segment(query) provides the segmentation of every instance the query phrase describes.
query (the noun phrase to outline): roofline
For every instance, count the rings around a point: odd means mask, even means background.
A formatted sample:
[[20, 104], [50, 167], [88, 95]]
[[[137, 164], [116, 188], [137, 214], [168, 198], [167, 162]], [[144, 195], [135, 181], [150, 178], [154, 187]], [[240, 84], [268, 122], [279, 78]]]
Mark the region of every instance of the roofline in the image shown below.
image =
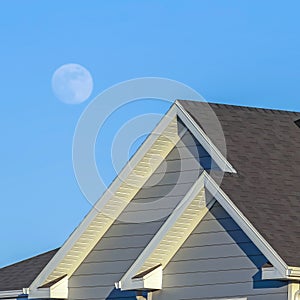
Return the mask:
[[199, 142], [205, 149], [208, 152], [212, 158], [224, 172], [237, 173], [237, 172], [227, 159], [224, 156], [202, 129], [197, 123], [194, 119], [184, 108], [177, 99], [174, 104], [178, 107], [178, 111], [177, 113], [178, 115], [192, 133], [198, 140]]
[[234, 104], [227, 104], [215, 102], [207, 102], [194, 100], [182, 99], [178, 99], [175, 101], [182, 102], [188, 101], [191, 102], [202, 102], [211, 105], [219, 106], [224, 108], [225, 107], [230, 108], [230, 107], [234, 108], [247, 109], [257, 111], [279, 113], [286, 113], [299, 114], [300, 112], [300, 111], [287, 110], [281, 109], [268, 108], [264, 107], [251, 106]]
[[[161, 120], [149, 136], [121, 171], [119, 175], [115, 179], [110, 186], [86, 216], [81, 223], [73, 232], [63, 245], [30, 285], [30, 289], [36, 289], [40, 286], [46, 283], [50, 275], [54, 272], [66, 255], [88, 228], [91, 223], [104, 208], [113, 195], [117, 192], [123, 181], [119, 178], [127, 178], [132, 170], [133, 170], [158, 139], [158, 135], [163, 133], [163, 132], [175, 117], [179, 117], [184, 122], [186, 126], [195, 136], [203, 146], [207, 150], [218, 165], [223, 171], [235, 173], [235, 170], [198, 125], [176, 100], [175, 102], [166, 114]], [[80, 259], [84, 259], [94, 246], [93, 245], [86, 255], [81, 257]], [[71, 276], [77, 267], [70, 273], [66, 275]], [[114, 222], [113, 218], [118, 218], [114, 215], [111, 222]], [[154, 172], [153, 165], [152, 167], [152, 173]]]
[[16, 298], [21, 296], [22, 294], [25, 297], [27, 297], [28, 293], [27, 289], [18, 289], [16, 290], [12, 290], [0, 291], [0, 298]]
[[[178, 116], [183, 121], [186, 126], [199, 141], [206, 150], [207, 148], [213, 160], [220, 166], [223, 171], [227, 172], [236, 173], [236, 171], [219, 150], [212, 142], [188, 112], [183, 107], [177, 99], [167, 113], [158, 124], [149, 136], [129, 161], [107, 190], [83, 220], [80, 225], [76, 228], [70, 236], [46, 266], [39, 274], [31, 284], [30, 289], [37, 289], [40, 285], [44, 284], [66, 255], [70, 251], [77, 241], [86, 231], [91, 223], [103, 209], [110, 199], [110, 198], [118, 189], [122, 183], [119, 177], [126, 178], [130, 175], [130, 171], [134, 168], [151, 148], [157, 139], [157, 134], [162, 134], [164, 129], [170, 124], [170, 118]], [[218, 196], [223, 205], [224, 209], [228, 212], [254, 243], [269, 260], [279, 270], [282, 275], [286, 277], [288, 266], [277, 253], [238, 209], [229, 198], [219, 187], [214, 181], [207, 180], [209, 186], [213, 187], [218, 190]], [[80, 258], [81, 262], [91, 250], [88, 250], [88, 253]], [[96, 242], [97, 244], [103, 235], [98, 237]], [[69, 277], [73, 274], [73, 270], [68, 276]], [[119, 216], [115, 216], [113, 221]]]
[[44, 284], [50, 274], [54, 271], [56, 267], [62, 260], [65, 256], [72, 248], [81, 235], [85, 232], [88, 227], [98, 214], [99, 214], [111, 197], [111, 194], [115, 193], [121, 185], [123, 181], [119, 178], [127, 178], [134, 166], [138, 164], [141, 159], [147, 152], [151, 147], [157, 139], [157, 135], [162, 132], [168, 125], [171, 119], [176, 116], [177, 107], [173, 104], [169, 110], [142, 145], [139, 148], [135, 154], [131, 158], [125, 166], [111, 184], [104, 194], [100, 198], [90, 211], [85, 217], [77, 228], [73, 232], [63, 245], [30, 285], [30, 289], [36, 289], [40, 286]]
[[[260, 234], [250, 222], [237, 207], [206, 171], [205, 170], [188, 192], [185, 198], [189, 199], [202, 185], [212, 194], [214, 199], [218, 201], [225, 210], [239, 226], [242, 230], [250, 239], [268, 260], [269, 260], [276, 270], [277, 271], [272, 274], [273, 278], [264, 278], [267, 279], [285, 279], [283, 280], [295, 279], [299, 280], [300, 278], [296, 278], [297, 274], [300, 276], [300, 268], [290, 269], [284, 261], [272, 247]], [[116, 286], [122, 289], [130, 289], [132, 285], [132, 278], [159, 244], [168, 230], [175, 224], [178, 216], [172, 213], [162, 228], [158, 232], [144, 250], [134, 262], [129, 269], [123, 276], [120, 281], [116, 283]], [[182, 207], [182, 202], [180, 202], [174, 211], [174, 212]]]
[[267, 242], [253, 225], [237, 207], [227, 195], [217, 184], [209, 175], [206, 178], [206, 186], [216, 199], [226, 211], [246, 234], [250, 239], [257, 247], [269, 261], [279, 272], [283, 278], [288, 279], [287, 275], [288, 265], [284, 261], [268, 242]]
[[[155, 251], [162, 240], [168, 233], [173, 226], [187, 208], [191, 202], [199, 193], [205, 186], [204, 182], [205, 178], [205, 170], [203, 172], [173, 211], [152, 239], [144, 249], [138, 257], [119, 281], [114, 284], [123, 290], [127, 290], [132, 289], [133, 280], [137, 275], [140, 269], [144, 264], [153, 252]], [[166, 261], [166, 265], [168, 264], [170, 260]], [[183, 239], [180, 240], [184, 243]]]

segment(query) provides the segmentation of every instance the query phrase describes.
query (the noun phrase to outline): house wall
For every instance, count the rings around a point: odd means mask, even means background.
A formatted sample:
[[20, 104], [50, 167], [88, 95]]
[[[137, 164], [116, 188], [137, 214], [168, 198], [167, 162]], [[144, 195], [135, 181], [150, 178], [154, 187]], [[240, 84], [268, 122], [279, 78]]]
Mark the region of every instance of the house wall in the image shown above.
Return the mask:
[[163, 289], [153, 293], [153, 300], [214, 299], [245, 297], [249, 300], [287, 300], [287, 282], [281, 281], [261, 281], [261, 266], [265, 264], [267, 260], [252, 242], [247, 237], [233, 220], [218, 203], [216, 203], [173, 258], [164, 270], [163, 281]]
[[[137, 194], [119, 218], [111, 227], [69, 280], [69, 299], [135, 300], [137, 294], [131, 291], [123, 292], [114, 288], [114, 283], [119, 281], [151, 240], [166, 219], [196, 181], [203, 169], [216, 168], [212, 162], [208, 154], [196, 141], [188, 131], [151, 177], [142, 189]], [[163, 283], [163, 289], [153, 293], [153, 300], [186, 300], [226, 298], [246, 296], [248, 300], [287, 300], [287, 282], [273, 281], [261, 281], [260, 267], [268, 261], [221, 207], [216, 203], [164, 270]]]
[[[207, 153], [200, 147], [196, 146], [190, 133], [186, 133], [182, 139], [171, 152], [150, 178], [145, 185], [137, 194], [115, 223], [111, 227], [100, 241], [72, 276], [69, 281], [69, 299], [73, 300], [78, 299], [136, 299], [134, 292], [124, 292], [114, 289], [114, 284], [119, 281], [150, 241], [166, 219], [192, 186], [198, 177], [203, 169], [199, 162], [201, 157], [208, 166], [207, 159]], [[190, 147], [186, 147], [188, 141]]]

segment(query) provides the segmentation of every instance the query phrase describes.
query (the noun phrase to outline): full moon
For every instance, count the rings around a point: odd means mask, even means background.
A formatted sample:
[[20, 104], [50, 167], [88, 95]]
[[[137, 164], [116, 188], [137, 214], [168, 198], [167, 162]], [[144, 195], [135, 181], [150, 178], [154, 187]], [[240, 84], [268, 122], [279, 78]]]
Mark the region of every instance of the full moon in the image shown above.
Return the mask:
[[89, 98], [92, 92], [93, 86], [93, 81], [92, 77], [90, 73], [87, 69], [82, 66], [78, 64], [65, 64], [58, 68], [54, 73], [52, 77], [52, 88], [55, 96], [63, 102], [69, 104], [78, 104], [83, 102]]

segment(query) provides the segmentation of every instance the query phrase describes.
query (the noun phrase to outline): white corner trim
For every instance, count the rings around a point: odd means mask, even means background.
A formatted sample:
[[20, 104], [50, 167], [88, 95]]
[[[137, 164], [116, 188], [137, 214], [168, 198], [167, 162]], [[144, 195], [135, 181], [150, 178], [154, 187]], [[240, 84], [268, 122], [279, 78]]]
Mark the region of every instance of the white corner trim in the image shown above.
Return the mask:
[[239, 226], [249, 238], [263, 254], [276, 269], [280, 275], [280, 278], [287, 278], [286, 273], [288, 266], [284, 261], [272, 247], [261, 235], [251, 223], [235, 205], [231, 200], [210, 176], [207, 173], [205, 184], [207, 188], [212, 194], [220, 204], [227, 212]]
[[299, 282], [290, 281], [288, 284], [288, 300], [299, 300], [300, 298], [299, 293], [300, 295], [300, 287]]
[[16, 298], [20, 296], [20, 295], [24, 295], [24, 297], [25, 297], [27, 293], [26, 294], [26, 289], [21, 289], [17, 290], [14, 290], [0, 291], [0, 299], [3, 298]]
[[175, 102], [175, 103], [178, 109], [177, 114], [179, 117], [192, 133], [220, 168], [222, 171], [232, 173], [238, 173], [230, 163], [223, 155], [201, 128], [195, 121], [178, 101]]

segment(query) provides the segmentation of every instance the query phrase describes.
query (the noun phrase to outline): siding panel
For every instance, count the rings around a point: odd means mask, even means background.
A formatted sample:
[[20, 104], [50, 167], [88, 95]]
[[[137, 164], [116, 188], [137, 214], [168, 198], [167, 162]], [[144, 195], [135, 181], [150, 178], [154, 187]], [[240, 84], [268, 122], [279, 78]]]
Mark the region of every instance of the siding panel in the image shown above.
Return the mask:
[[[196, 159], [188, 149], [184, 149], [182, 142], [179, 141], [180, 151], [175, 147], [141, 190], [137, 194], [121, 215], [118, 221], [115, 222], [73, 275], [70, 279], [69, 284], [69, 300], [82, 299], [119, 299], [135, 299], [135, 293], [131, 292], [121, 292], [114, 289], [114, 283], [120, 280], [125, 273], [154, 236], [168, 216], [183, 198], [199, 176], [202, 169], [199, 162], [199, 154]], [[141, 222], [140, 215], [145, 212], [149, 215], [153, 216], [153, 221], [149, 222]], [[127, 222], [121, 222], [121, 220], [130, 220]], [[182, 160], [180, 160], [180, 154], [182, 154]], [[154, 214], [157, 210], [160, 214]]]
[[153, 300], [165, 300], [169, 299], [176, 300], [182, 299], [189, 300], [196, 299], [200, 300], [220, 298], [245, 297], [252, 300], [287, 300], [287, 286], [286, 282], [280, 281], [261, 281], [261, 266], [268, 261], [257, 248], [242, 231], [234, 221], [229, 216], [220, 205], [216, 203], [190, 236], [165, 269], [163, 279], [163, 290], [155, 292], [153, 296]]

